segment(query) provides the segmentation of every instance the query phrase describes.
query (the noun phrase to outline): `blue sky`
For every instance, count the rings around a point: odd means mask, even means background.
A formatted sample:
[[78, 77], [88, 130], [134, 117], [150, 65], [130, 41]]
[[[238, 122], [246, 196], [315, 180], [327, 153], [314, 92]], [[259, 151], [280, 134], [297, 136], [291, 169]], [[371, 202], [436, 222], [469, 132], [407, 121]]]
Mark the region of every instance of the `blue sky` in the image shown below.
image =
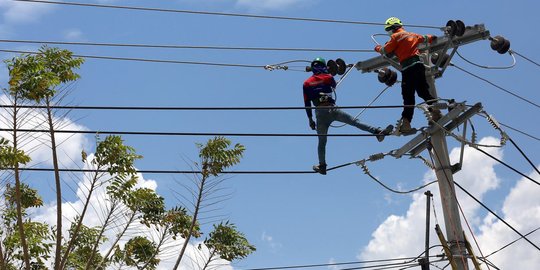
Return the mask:
[[[423, 249], [425, 202], [422, 194], [398, 195], [390, 193], [374, 182], [357, 166], [349, 166], [322, 176], [314, 174], [284, 175], [234, 175], [223, 184], [233, 196], [221, 205], [220, 212], [237, 225], [257, 248], [257, 252], [231, 267], [239, 269], [417, 256]], [[214, 46], [322, 48], [339, 49], [372, 49], [375, 44], [369, 36], [384, 30], [379, 26], [287, 21], [48, 5], [0, 0], [0, 39]], [[72, 93], [66, 101], [71, 105], [122, 106], [303, 106], [301, 84], [310, 75], [306, 72], [136, 62], [88, 59], [80, 70], [82, 78], [72, 86]], [[411, 2], [268, 0], [90, 1], [86, 2], [176, 9], [380, 22], [391, 16], [398, 16], [405, 24], [443, 26], [451, 19], [464, 21], [466, 25], [484, 24], [493, 36], [502, 35], [511, 41], [513, 50], [537, 61], [540, 39], [534, 30], [540, 4], [535, 1], [515, 1], [503, 4], [491, 1]], [[311, 133], [304, 111], [178, 111], [162, 112], [140, 111], [75, 111], [66, 120], [76, 128], [92, 130], [197, 132], [278, 133]], [[465, 154], [466, 165], [454, 178], [524, 234], [540, 226], [540, 188], [473, 149], [468, 149]], [[351, 63], [373, 57], [376, 53], [234, 51], [61, 46], [77, 54], [255, 65], [265, 65], [291, 60], [309, 60], [319, 56], [329, 59], [342, 58]], [[449, 67], [437, 84], [439, 96], [469, 103], [482, 102], [485, 111], [503, 123], [535, 136], [540, 137], [539, 109], [455, 68]], [[246, 145], [245, 156], [237, 170], [309, 170], [316, 161], [316, 137], [231, 137], [232, 142]], [[208, 137], [168, 137], [124, 136], [126, 144], [133, 146], [144, 158], [135, 164], [142, 170], [162, 170], [189, 169], [190, 161], [198, 158], [195, 143], [207, 141]], [[453, 63], [536, 103], [540, 100], [540, 92], [535, 82], [539, 67], [518, 57], [515, 68], [502, 70], [477, 68], [454, 56]], [[389, 137], [382, 144], [370, 137], [330, 137], [327, 149], [327, 159], [330, 166], [362, 159], [372, 154], [393, 150], [408, 142], [410, 137]], [[368, 164], [373, 174], [389, 186], [409, 190], [435, 178], [419, 160], [389, 158]], [[485, 255], [518, 237], [491, 217], [472, 200], [457, 194]], [[367, 105], [384, 87], [373, 75], [354, 71], [338, 89], [338, 106]], [[521, 263], [516, 269], [529, 269], [540, 264], [540, 252], [521, 240], [511, 247], [493, 256], [493, 261], [503, 270]], [[508, 66], [513, 62], [509, 55], [500, 55], [490, 49], [488, 40], [461, 47], [460, 54], [481, 65]], [[182, 189], [177, 182], [189, 180], [182, 175], [144, 175], [145, 183], [156, 188], [166, 199], [169, 207], [179, 203], [172, 191]], [[489, 148], [489, 152], [536, 180], [539, 176], [513, 146], [509, 144], [502, 148]], [[78, 160], [81, 146], [91, 153], [94, 142], [93, 136], [73, 136], [63, 146], [65, 167], [75, 166], [70, 159]], [[400, 110], [367, 110], [360, 120], [372, 125], [385, 127], [398, 121]], [[40, 218], [53, 208], [52, 179], [46, 174], [28, 174], [28, 182], [40, 188], [50, 208], [35, 215]], [[538, 167], [540, 158], [539, 141], [507, 129], [509, 134]], [[498, 144], [498, 134], [480, 116], [472, 118], [480, 139], [487, 143]], [[401, 103], [400, 86], [396, 85], [384, 93], [375, 105], [397, 105]], [[0, 43], [0, 49], [36, 51], [39, 45]], [[459, 159], [458, 142], [448, 137], [452, 160]], [[418, 33], [442, 35], [438, 29], [407, 28]], [[413, 123], [417, 127], [425, 125], [423, 116], [417, 110]], [[357, 131], [350, 127], [331, 129], [330, 133], [353, 133]], [[76, 194], [66, 194], [66, 204], [77, 205]], [[45, 160], [46, 150], [35, 152], [34, 161]], [[441, 205], [436, 186], [431, 186], [436, 205]], [[3, 68], [0, 78], [5, 88], [7, 73]], [[540, 243], [540, 233], [529, 236], [532, 241]], [[438, 219], [442, 224], [442, 210], [438, 209]], [[3, 53], [3, 59], [14, 56]]]

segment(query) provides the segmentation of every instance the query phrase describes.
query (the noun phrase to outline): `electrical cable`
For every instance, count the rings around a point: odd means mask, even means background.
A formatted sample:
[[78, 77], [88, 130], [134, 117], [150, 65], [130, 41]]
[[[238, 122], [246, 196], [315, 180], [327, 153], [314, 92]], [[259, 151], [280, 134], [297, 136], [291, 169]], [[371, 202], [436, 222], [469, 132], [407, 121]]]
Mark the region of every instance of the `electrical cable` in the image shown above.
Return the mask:
[[[68, 106], [54, 105], [48, 107], [53, 109], [72, 110], [154, 110], [158, 111], [162, 110], [167, 111], [179, 110], [177, 111], [206, 110], [210, 111], [217, 110], [237, 110], [241, 111], [246, 110], [294, 110], [317, 109], [320, 107], [302, 107], [298, 106], [280, 107], [177, 107], [155, 106]], [[414, 107], [414, 105], [382, 105], [378, 106], [339, 106], [333, 107], [339, 109], [386, 109], [410, 107]], [[24, 109], [47, 109], [47, 106], [43, 105], [17, 105], [17, 108]], [[13, 108], [13, 105], [0, 105], [0, 108]]]
[[540, 67], [540, 64], [539, 63], [534, 61], [527, 57], [519, 53], [514, 50], [509, 50], [509, 52], [512, 52], [517, 55], [534, 64], [535, 64], [535, 65]]
[[116, 47], [152, 48], [167, 49], [192, 49], [215, 50], [232, 50], [255, 51], [291, 51], [314, 52], [367, 52], [372, 53], [373, 49], [334, 49], [312, 48], [286, 48], [264, 47], [242, 47], [220, 46], [207, 46], [185, 45], [174, 45], [152, 44], [115, 43], [91, 42], [78, 42], [33, 40], [16, 40], [0, 39], [0, 43], [12, 43], [35, 44], [67, 45], [80, 46]]
[[[55, 130], [54, 133], [83, 134], [94, 134], [137, 135], [160, 136], [227, 136], [250, 137], [317, 137], [321, 136], [332, 137], [374, 137], [379, 135], [377, 134], [328, 134], [324, 135], [299, 133], [228, 133], [206, 132], [154, 132], [132, 131], [109, 131], [75, 130]], [[50, 132], [49, 130], [31, 129], [17, 129], [21, 132], [38, 133], [46, 133]], [[0, 131], [12, 131], [12, 129], [0, 128]]]
[[[243, 64], [221, 63], [207, 62], [187, 61], [165, 60], [155, 59], [139, 58], [117, 57], [105, 56], [89, 55], [85, 55], [73, 54], [72, 57], [78, 57], [90, 59], [111, 60], [129, 61], [142, 62], [161, 63], [176, 64], [201, 65], [211, 66], [232, 67], [255, 68], [265, 68], [265, 65], [251, 65]], [[0, 53], [1, 52], [28, 54], [38, 54], [38, 52], [0, 49]]]
[[515, 131], [529, 137], [538, 141], [540, 141], [540, 138], [529, 134], [520, 130], [507, 125], [503, 123], [499, 122], [499, 124], [505, 127]]
[[[352, 262], [341, 262], [335, 263], [313, 264], [297, 265], [289, 266], [269, 267], [255, 268], [251, 268], [239, 269], [242, 270], [267, 270], [290, 269], [310, 268], [317, 267], [323, 267], [336, 266], [356, 264], [362, 264], [375, 263], [386, 262], [406, 260], [413, 260], [419, 257], [406, 257], [404, 258], [383, 259], [375, 260], [358, 261]], [[436, 256], [429, 256], [432, 257], [438, 257]]]
[[479, 151], [496, 161], [510, 169], [523, 177], [537, 184], [538, 185], [540, 185], [540, 183], [523, 173], [514, 168], [501, 160], [498, 159], [492, 155], [483, 150], [479, 148], [473, 148]]
[[[383, 26], [386, 24], [382, 23], [356, 21], [339, 20], [325, 19], [307, 18], [295, 17], [273, 16], [263, 15], [245, 14], [233, 13], [215, 12], [203, 11], [183, 10], [175, 9], [153, 8], [146, 7], [126, 6], [112, 5], [96, 4], [72, 2], [47, 1], [39, 0], [12, 0], [19, 2], [38, 3], [47, 4], [64, 5], [86, 7], [133, 10], [160, 12], [177, 13], [181, 13], [203, 15], [231, 16], [236, 17], [243, 17], [261, 19], [289, 20], [294, 21], [322, 22], [327, 23], [353, 24], [360, 25], [368, 25]], [[424, 28], [441, 29], [444, 27], [421, 25], [406, 24], [403, 26], [419, 28]]]
[[529, 158], [516, 143], [511, 139], [513, 138], [508, 137], [509, 140], [520, 153], [528, 162], [539, 175], [540, 175], [540, 171]]
[[[378, 100], [378, 99], [386, 90], [390, 88], [390, 86], [387, 86], [364, 108], [358, 114], [357, 113], [353, 119], [356, 120], [364, 113], [366, 109], [372, 105], [372, 104]], [[347, 124], [343, 124], [339, 125], [331, 125], [332, 127], [339, 128], [344, 126]]]
[[[313, 171], [269, 171], [255, 170], [253, 171], [225, 171], [221, 174], [314, 174], [318, 172]], [[137, 170], [136, 173], [159, 174], [199, 174], [203, 172], [199, 170]], [[89, 172], [102, 173], [107, 173], [107, 170], [87, 169], [70, 169], [66, 168], [64, 169], [59, 169], [58, 172], [81, 172], [85, 173]], [[26, 168], [19, 168], [19, 170], [24, 171], [48, 172], [52, 172], [55, 170], [51, 168], [34, 168], [28, 167]], [[334, 166], [327, 169], [327, 171], [331, 171], [340, 168], [348, 166], [355, 163], [346, 163], [340, 165]], [[3, 168], [2, 170], [12, 170], [12, 168]]]
[[458, 50], [456, 50], [456, 54], [463, 60], [468, 63], [477, 67], [487, 69], [510, 69], [516, 66], [516, 60], [514, 56], [510, 50], [509, 53], [513, 59], [513, 63], [509, 66], [503, 66], [499, 67], [493, 66], [488, 66], [477, 64], [469, 60], [460, 54]]
[[[520, 240], [524, 238], [520, 237], [512, 241], [500, 248], [495, 251], [484, 257], [484, 259], [486, 259], [491, 256], [499, 252], [515, 243]], [[539, 230], [540, 228], [540, 227], [539, 227], [535, 229], [524, 235], [527, 236]]]
[[540, 105], [529, 100], [516, 94], [511, 91], [499, 86], [492, 82], [479, 76], [472, 73], [454, 64], [452, 64], [452, 66], [470, 75], [487, 83], [509, 94], [538, 108], [540, 108]]
[[540, 251], [540, 247], [539, 247], [530, 240], [524, 235], [522, 234], [493, 211], [471, 194], [458, 183], [454, 182], [457, 187], [458, 187], [470, 197], [483, 207], [485, 209], [493, 215], [521, 237], [527, 241], [527, 242], [533, 246], [539, 251]]

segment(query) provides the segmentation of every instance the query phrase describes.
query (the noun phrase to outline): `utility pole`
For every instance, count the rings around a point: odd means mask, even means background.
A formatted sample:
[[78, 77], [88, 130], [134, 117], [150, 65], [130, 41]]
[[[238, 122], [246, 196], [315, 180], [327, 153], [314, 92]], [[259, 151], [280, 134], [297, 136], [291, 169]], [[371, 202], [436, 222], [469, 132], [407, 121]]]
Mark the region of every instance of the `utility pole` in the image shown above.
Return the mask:
[[[467, 255], [467, 250], [459, 213], [454, 184], [452, 167], [450, 162], [445, 134], [446, 130], [453, 130], [482, 109], [482, 105], [478, 103], [469, 109], [464, 104], [458, 103], [435, 124], [428, 127], [401, 148], [393, 151], [392, 156], [398, 158], [407, 153], [413, 157], [418, 155], [423, 151], [429, 148], [438, 181], [445, 223], [446, 233], [451, 255], [455, 266], [453, 270], [468, 270]], [[483, 25], [476, 25], [466, 28], [460, 20], [459, 32], [456, 36], [456, 23], [450, 20], [445, 29], [445, 36], [439, 37], [432, 45], [419, 48], [422, 53], [421, 57], [426, 65], [426, 78], [430, 86], [430, 91], [433, 97], [438, 97], [435, 85], [435, 78], [441, 77], [458, 47], [465, 44], [481, 40], [488, 39], [490, 35]], [[356, 68], [363, 72], [372, 72], [388, 66], [392, 66], [399, 70], [401, 69], [394, 59], [384, 56], [378, 56], [356, 64]], [[432, 65], [431, 56], [438, 56], [438, 60]], [[449, 49], [453, 49], [450, 55], [446, 56]]]

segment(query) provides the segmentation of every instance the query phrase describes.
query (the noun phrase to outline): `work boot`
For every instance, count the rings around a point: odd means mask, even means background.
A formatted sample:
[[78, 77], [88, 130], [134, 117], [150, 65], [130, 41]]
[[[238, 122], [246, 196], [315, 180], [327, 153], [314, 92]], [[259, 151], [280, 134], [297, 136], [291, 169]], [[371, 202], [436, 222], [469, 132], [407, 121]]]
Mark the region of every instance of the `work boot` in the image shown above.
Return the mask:
[[326, 171], [327, 165], [323, 163], [318, 165], [313, 166], [313, 170], [316, 172], [317, 172], [323, 175], [326, 175]]
[[440, 110], [438, 109], [432, 109], [431, 112], [431, 120], [435, 122], [439, 122], [438, 121], [442, 116], [442, 114]]
[[398, 129], [400, 133], [409, 133], [413, 131], [411, 124], [409, 120], [405, 118], [401, 118]]
[[383, 130], [379, 128], [377, 134], [376, 132], [376, 137], [379, 142], [382, 142], [385, 138], [385, 136], [391, 134], [394, 128], [394, 126], [393, 125], [389, 125]]

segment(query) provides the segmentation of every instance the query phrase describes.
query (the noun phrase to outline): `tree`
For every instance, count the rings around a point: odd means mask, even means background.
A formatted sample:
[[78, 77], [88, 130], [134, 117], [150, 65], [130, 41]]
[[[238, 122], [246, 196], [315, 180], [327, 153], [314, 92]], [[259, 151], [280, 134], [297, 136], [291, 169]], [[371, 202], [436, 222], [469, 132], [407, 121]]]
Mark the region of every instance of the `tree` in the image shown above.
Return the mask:
[[237, 144], [230, 149], [231, 141], [223, 137], [216, 137], [210, 140], [204, 145], [198, 143], [200, 163], [201, 170], [197, 188], [197, 195], [195, 196], [194, 211], [189, 231], [184, 238], [184, 242], [173, 269], [177, 269], [179, 266], [191, 238], [193, 232], [197, 225], [199, 212], [204, 205], [203, 204], [204, 199], [209, 195], [208, 190], [216, 187], [219, 182], [220, 181], [212, 183], [213, 177], [218, 177], [223, 171], [225, 169], [239, 163], [245, 149], [243, 145]]
[[245, 258], [257, 249], [254, 246], [250, 244], [243, 234], [239, 232], [234, 224], [230, 224], [228, 221], [217, 225], [213, 225], [214, 229], [204, 241], [204, 243], [210, 251], [208, 258], [202, 269], [204, 270], [208, 268], [215, 259], [220, 258], [229, 261]]
[[[50, 251], [52, 247], [51, 241], [54, 237], [50, 227], [46, 224], [32, 221], [28, 216], [26, 209], [41, 207], [43, 202], [37, 191], [22, 183], [20, 186], [20, 203], [22, 211], [23, 223], [23, 228], [28, 246], [28, 263], [32, 269], [47, 269], [45, 262], [50, 256]], [[15, 188], [10, 185], [7, 185], [4, 192], [4, 208], [2, 214], [2, 227], [0, 230], [0, 234], [3, 238], [1, 245], [4, 249], [1, 254], [0, 267], [3, 269], [18, 269], [26, 265], [25, 256], [24, 252], [21, 248], [21, 235], [18, 226], [16, 204], [17, 196]]]
[[[54, 269], [61, 270], [62, 226], [62, 200], [61, 183], [58, 163], [57, 150], [57, 146], [55, 136], [55, 128], [53, 120], [53, 113], [51, 107], [51, 101], [60, 85], [74, 81], [79, 78], [78, 74], [74, 72], [83, 62], [83, 58], [74, 58], [71, 51], [54, 48], [49, 48], [45, 46], [40, 49], [38, 54], [34, 55], [26, 55], [22, 57], [17, 57], [7, 62], [10, 76], [9, 84], [11, 93], [15, 99], [22, 98], [37, 102], [45, 102], [51, 142], [52, 158], [55, 176], [57, 211], [56, 238], [55, 263]], [[27, 263], [26, 268], [30, 268]]]

